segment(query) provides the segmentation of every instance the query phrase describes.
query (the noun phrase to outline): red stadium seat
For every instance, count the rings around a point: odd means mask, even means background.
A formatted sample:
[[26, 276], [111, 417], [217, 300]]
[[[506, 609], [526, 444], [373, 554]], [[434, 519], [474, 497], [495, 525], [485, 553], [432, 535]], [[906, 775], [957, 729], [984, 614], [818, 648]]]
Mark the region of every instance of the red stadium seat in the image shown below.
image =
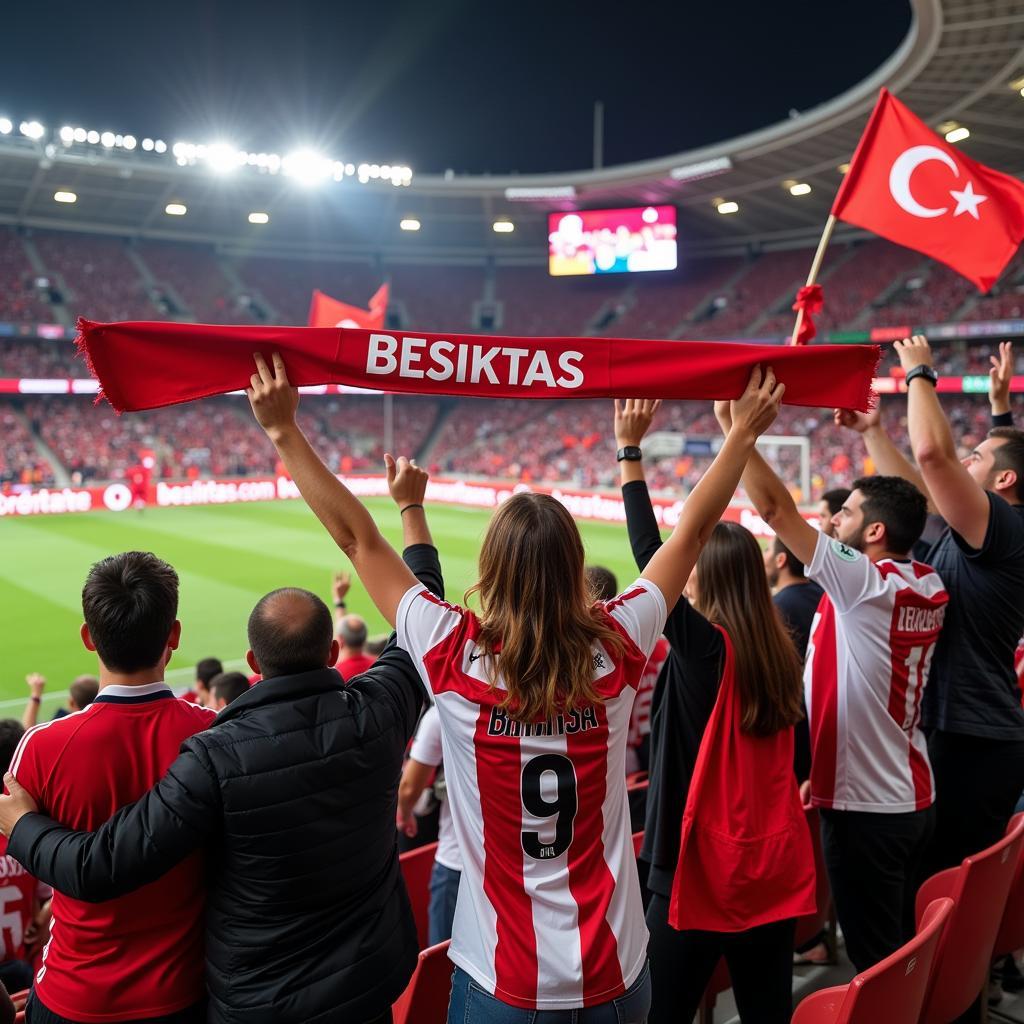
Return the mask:
[[[1024, 947], [1024, 845], [1018, 858], [1016, 873], [1013, 880], [994, 948], [994, 956], [998, 958], [1008, 955]], [[1011, 819], [1009, 831], [1013, 830], [1024, 818], [1024, 814], [1020, 814]]]
[[811, 836], [814, 855], [816, 875], [816, 912], [797, 919], [795, 946], [799, 948], [812, 940], [823, 931], [828, 931], [827, 943], [830, 954], [834, 955], [835, 945], [835, 919], [828, 875], [825, 863], [820, 833], [819, 816], [816, 809], [812, 808], [806, 811], [806, 817]]
[[395, 1003], [392, 1010], [394, 1024], [445, 1024], [451, 988], [451, 979], [454, 966], [447, 956], [450, 939], [421, 951], [416, 968], [407, 988]]
[[1018, 863], [1024, 835], [1024, 814], [1013, 819], [1005, 837], [988, 849], [965, 859], [960, 867], [940, 872], [926, 881], [918, 891], [916, 902], [919, 923], [926, 907], [934, 900], [944, 897], [953, 898], [955, 907], [939, 945], [932, 980], [926, 998], [920, 1024], [950, 1024], [970, 1007], [982, 992], [987, 982], [997, 934]]
[[847, 985], [824, 989], [811, 994], [798, 1005], [791, 1024], [875, 1024], [885, 1021], [914, 1023], [919, 1019], [937, 949], [954, 907], [952, 899], [944, 898], [930, 902], [923, 915], [917, 935], [900, 949], [879, 963], [858, 975]]
[[429, 935], [429, 884], [437, 846], [437, 842], [400, 854], [400, 864], [416, 925], [419, 944], [421, 949], [426, 949]]
[[11, 993], [10, 997], [14, 1005], [17, 1010], [23, 1010], [32, 989], [26, 989], [15, 993]]

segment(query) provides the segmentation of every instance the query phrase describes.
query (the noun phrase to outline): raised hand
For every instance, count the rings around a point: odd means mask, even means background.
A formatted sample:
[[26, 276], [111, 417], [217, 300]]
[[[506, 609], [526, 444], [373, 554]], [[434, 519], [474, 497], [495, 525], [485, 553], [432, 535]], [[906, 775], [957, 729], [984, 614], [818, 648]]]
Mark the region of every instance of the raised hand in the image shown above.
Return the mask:
[[415, 461], [402, 456], [396, 461], [392, 455], [385, 453], [385, 462], [388, 485], [391, 496], [400, 509], [415, 504], [423, 505], [426, 488], [429, 478], [427, 471], [417, 466]]
[[295, 417], [299, 399], [298, 389], [290, 385], [282, 356], [276, 352], [272, 356], [273, 369], [269, 366], [261, 353], [253, 354], [257, 371], [250, 378], [251, 387], [246, 390], [255, 418], [273, 442], [295, 424]]
[[45, 677], [38, 673], [31, 673], [26, 678], [26, 682], [30, 690], [30, 696], [33, 698], [41, 698], [45, 689], [46, 681]]
[[877, 405], [869, 412], [865, 413], [854, 410], [835, 409], [834, 414], [834, 421], [837, 426], [843, 427], [862, 434], [868, 430], [880, 424], [880, 410]]
[[894, 342], [894, 348], [899, 357], [902, 368], [906, 374], [920, 365], [932, 366], [932, 351], [926, 337], [922, 335], [915, 335], [910, 338]]
[[351, 586], [351, 574], [345, 571], [339, 571], [333, 575], [332, 590], [333, 598], [336, 603], [343, 602]]
[[1005, 413], [1010, 411], [1010, 389], [1014, 366], [1011, 343], [1006, 341], [999, 344], [999, 356], [990, 356], [991, 368], [989, 372], [989, 396], [993, 414]]
[[732, 428], [747, 431], [756, 436], [763, 434], [778, 416], [786, 386], [776, 379], [772, 366], [763, 371], [759, 364], [753, 370], [747, 385], [742, 395], [731, 403]]
[[639, 399], [616, 400], [615, 400], [614, 430], [617, 447], [638, 446], [650, 427], [653, 419], [661, 405], [661, 400]]

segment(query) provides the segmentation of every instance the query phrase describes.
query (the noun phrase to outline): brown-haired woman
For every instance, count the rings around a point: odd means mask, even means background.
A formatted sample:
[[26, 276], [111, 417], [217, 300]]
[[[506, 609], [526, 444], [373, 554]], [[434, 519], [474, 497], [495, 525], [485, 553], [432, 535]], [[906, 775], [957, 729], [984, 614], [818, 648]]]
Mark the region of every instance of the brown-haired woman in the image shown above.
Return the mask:
[[410, 654], [439, 711], [449, 804], [464, 864], [449, 956], [457, 964], [448, 1020], [462, 1022], [545, 1021], [570, 1009], [580, 1024], [638, 1024], [646, 1020], [650, 1001], [646, 932], [631, 841], [623, 765], [630, 709], [645, 663], [701, 549], [733, 492], [757, 437], [775, 418], [783, 390], [771, 371], [756, 369], [735, 408], [733, 426], [715, 462], [691, 496], [674, 533], [634, 585], [610, 602], [595, 602], [586, 585], [583, 544], [574, 520], [561, 504], [545, 495], [521, 494], [509, 499], [496, 511], [481, 547], [476, 613], [442, 603], [422, 587], [381, 535], [364, 506], [325, 468], [295, 424], [296, 391], [289, 386], [281, 358], [275, 356], [273, 372], [259, 356], [249, 396], [255, 412], [308, 503], [350, 559], [375, 605], [396, 628], [399, 645]]
[[[721, 956], [727, 961], [741, 1021], [745, 1024], [783, 1024], [790, 1020], [795, 917], [814, 910], [814, 857], [793, 771], [793, 726], [801, 717], [801, 667], [795, 647], [772, 602], [761, 550], [752, 533], [736, 523], [717, 524], [700, 554], [686, 594], [669, 615], [665, 631], [672, 650], [659, 678], [652, 706], [650, 781], [642, 858], [648, 868], [650, 956], [653, 995], [652, 1024], [690, 1020]], [[624, 502], [631, 545], [640, 570], [662, 551], [661, 537], [639, 459], [621, 461]], [[619, 448], [638, 448], [658, 406], [636, 401], [616, 408], [616, 435]]]

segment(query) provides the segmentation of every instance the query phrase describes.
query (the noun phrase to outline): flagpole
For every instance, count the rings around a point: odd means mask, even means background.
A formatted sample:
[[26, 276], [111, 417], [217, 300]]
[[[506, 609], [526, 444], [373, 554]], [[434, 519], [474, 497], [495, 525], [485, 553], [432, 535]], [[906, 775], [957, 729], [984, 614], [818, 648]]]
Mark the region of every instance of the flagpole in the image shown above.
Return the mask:
[[[812, 263], [806, 283], [807, 286], [813, 285], [816, 281], [821, 268], [826, 249], [830, 241], [837, 219], [834, 214], [830, 214], [827, 220]], [[794, 328], [788, 345], [796, 345], [799, 332], [803, 322], [804, 311], [801, 307], [797, 312]]]

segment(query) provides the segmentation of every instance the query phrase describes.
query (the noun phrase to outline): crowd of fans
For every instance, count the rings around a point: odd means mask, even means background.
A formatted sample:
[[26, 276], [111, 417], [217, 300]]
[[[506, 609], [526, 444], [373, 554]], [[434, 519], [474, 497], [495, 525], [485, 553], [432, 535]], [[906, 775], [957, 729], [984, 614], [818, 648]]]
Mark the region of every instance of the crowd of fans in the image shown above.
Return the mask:
[[[177, 573], [153, 555], [129, 551], [93, 565], [83, 590], [83, 643], [98, 656], [99, 676], [75, 679], [56, 721], [36, 726], [46, 680], [32, 675], [23, 723], [0, 721], [0, 756], [12, 766], [0, 807], [4, 867], [23, 882], [4, 931], [0, 979], [10, 988], [32, 985], [29, 1020], [224, 1021], [246, 1018], [304, 1024], [343, 1010], [355, 1021], [384, 1024], [413, 971], [419, 942], [394, 856], [398, 837], [416, 836], [432, 802], [441, 805], [441, 835], [431, 882], [430, 943], [452, 941], [451, 1020], [530, 1020], [535, 1013], [607, 1004], [625, 1024], [689, 1021], [721, 957], [727, 962], [741, 1020], [783, 1024], [790, 1019], [797, 920], [816, 916], [822, 862], [852, 968], [863, 973], [895, 953], [932, 917], [957, 913], [950, 901], [914, 908], [921, 881], [988, 851], [1006, 883], [992, 913], [1001, 914], [1022, 840], [1007, 824], [1024, 790], [1024, 711], [1014, 653], [1024, 629], [1024, 433], [1012, 426], [1010, 345], [999, 350], [987, 400], [938, 403], [928, 344], [917, 337], [896, 347], [910, 391], [873, 414], [782, 408], [774, 375], [756, 370], [739, 400], [707, 405], [635, 401], [562, 403], [460, 402], [437, 432], [438, 400], [411, 398], [395, 422], [402, 444], [434, 434], [438, 461], [523, 442], [563, 477], [603, 459], [622, 491], [628, 542], [641, 577], [624, 591], [604, 568], [584, 567], [575, 524], [554, 498], [521, 493], [498, 509], [481, 547], [480, 613], [445, 604], [443, 560], [430, 535], [427, 472], [406, 459], [388, 460], [388, 484], [404, 536], [400, 559], [368, 513], [322, 463], [379, 452], [384, 420], [364, 397], [299, 412], [286, 378], [257, 360], [252, 434], [294, 480], [396, 634], [371, 651], [365, 622], [346, 607], [352, 576], [334, 576], [331, 608], [314, 594], [286, 586], [261, 598], [248, 620], [245, 674], [204, 658], [183, 701], [174, 699], [163, 676], [180, 638]], [[696, 433], [723, 439], [711, 465], [666, 473], [678, 495], [697, 474], [673, 534], [663, 540], [648, 495], [660, 473], [639, 447], [655, 431]], [[805, 521], [787, 484], [754, 447], [771, 423], [778, 432], [817, 434], [815, 476], [849, 485], [826, 495], [820, 531]], [[765, 555], [743, 526], [718, 522], [741, 479], [747, 496], [777, 536]], [[650, 773], [637, 875], [625, 773], [638, 767]], [[981, 1021], [982, 978], [942, 1020]], [[366, 452], [331, 449], [344, 417], [358, 421]], [[199, 406], [161, 411], [160, 429], [189, 433]], [[217, 401], [220, 433], [243, 429], [242, 407]], [[993, 978], [996, 990], [1024, 984], [1011, 958]], [[814, 935], [797, 952], [818, 963]], [[822, 827], [813, 841], [805, 812]]]

